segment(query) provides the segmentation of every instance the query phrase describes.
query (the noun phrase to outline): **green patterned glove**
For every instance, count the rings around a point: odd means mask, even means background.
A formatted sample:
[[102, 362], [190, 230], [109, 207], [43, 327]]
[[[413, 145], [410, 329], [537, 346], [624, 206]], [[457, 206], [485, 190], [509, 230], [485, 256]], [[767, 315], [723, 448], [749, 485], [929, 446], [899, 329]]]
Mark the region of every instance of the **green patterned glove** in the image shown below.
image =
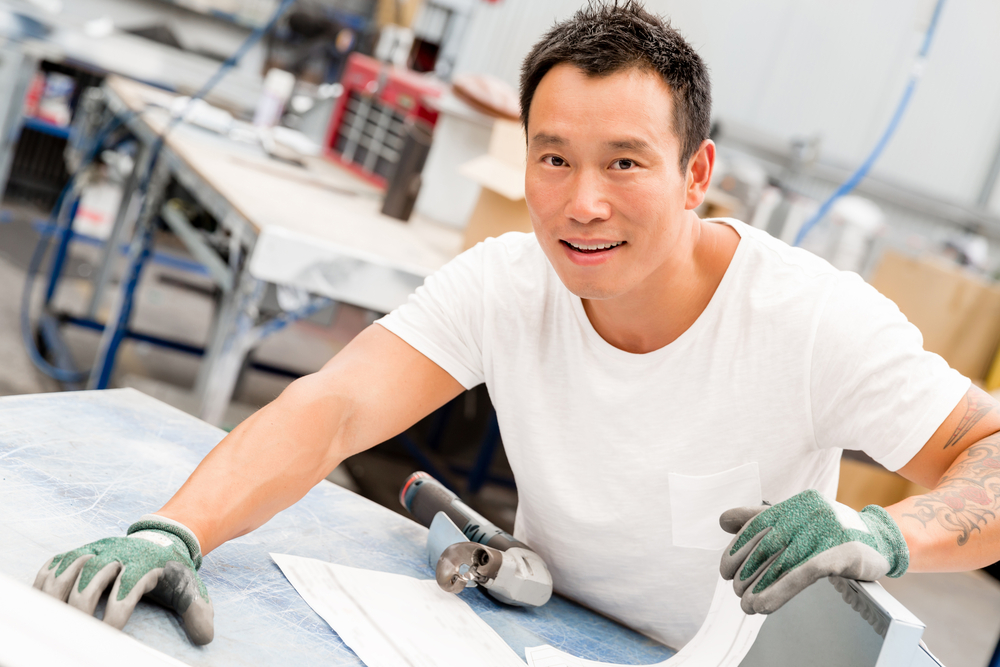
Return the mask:
[[909, 551], [897, 524], [883, 508], [872, 504], [858, 512], [843, 504], [827, 499], [815, 490], [808, 490], [772, 507], [746, 507], [729, 510], [720, 517], [721, 528], [737, 535], [723, 554], [720, 570], [723, 578], [734, 581], [735, 593], [740, 596], [742, 609], [748, 614], [774, 612], [795, 595], [820, 578], [834, 575], [856, 580], [873, 581], [883, 576], [900, 577], [908, 567]]
[[139, 599], [144, 595], [181, 615], [189, 639], [196, 645], [208, 644], [213, 638], [213, 608], [207, 590], [197, 572], [202, 560], [200, 545], [195, 535], [181, 523], [155, 515], [146, 515], [128, 528], [127, 537], [106, 538], [54, 557], [41, 568], [34, 583], [35, 587], [87, 613], [92, 615], [103, 592], [114, 581], [104, 615], [104, 621], [120, 630], [126, 624]]

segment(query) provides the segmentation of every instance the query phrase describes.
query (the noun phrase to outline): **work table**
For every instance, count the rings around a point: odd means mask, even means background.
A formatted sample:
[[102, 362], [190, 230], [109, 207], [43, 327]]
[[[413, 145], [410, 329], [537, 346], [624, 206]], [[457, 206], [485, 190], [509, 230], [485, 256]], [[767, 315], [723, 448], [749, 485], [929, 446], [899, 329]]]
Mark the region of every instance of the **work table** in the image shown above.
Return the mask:
[[[121, 535], [140, 515], [155, 511], [171, 496], [225, 432], [131, 389], [3, 397], [0, 405], [0, 573], [29, 584], [43, 563], [53, 555], [104, 537]], [[285, 553], [353, 566], [432, 579], [425, 557], [426, 529], [414, 522], [324, 480], [297, 503], [254, 532], [224, 544], [207, 556], [200, 571], [215, 606], [215, 640], [204, 648], [190, 645], [176, 616], [142, 601], [123, 631], [142, 642], [191, 665], [295, 665], [360, 666], [356, 656], [294, 590], [267, 554]], [[547, 643], [582, 657], [626, 664], [648, 664], [667, 659], [673, 651], [557, 596], [537, 611], [503, 607], [473, 589], [463, 593], [473, 609], [523, 657], [525, 647]]]

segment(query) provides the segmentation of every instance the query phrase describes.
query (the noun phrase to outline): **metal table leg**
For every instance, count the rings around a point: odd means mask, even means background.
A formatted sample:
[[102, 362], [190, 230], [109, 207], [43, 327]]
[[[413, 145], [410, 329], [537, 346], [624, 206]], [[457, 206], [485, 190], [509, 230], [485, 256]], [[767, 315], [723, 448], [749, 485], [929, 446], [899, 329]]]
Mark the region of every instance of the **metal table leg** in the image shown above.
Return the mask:
[[260, 302], [263, 298], [266, 284], [250, 275], [245, 269], [240, 276], [237, 289], [224, 296], [210, 344], [200, 369], [196, 389], [196, 394], [200, 403], [200, 417], [211, 424], [221, 424], [245, 360], [251, 350], [269, 336], [298, 320], [307, 317], [330, 304], [332, 300], [321, 297], [314, 298], [299, 310], [284, 313], [266, 322], [258, 323]]
[[108, 387], [118, 350], [127, 330], [134, 300], [134, 294], [144, 265], [152, 248], [156, 217], [171, 176], [166, 161], [159, 161], [150, 181], [145, 201], [129, 250], [127, 266], [108, 318], [88, 384], [88, 389], [103, 389]]
[[0, 196], [5, 191], [23, 119], [23, 110], [26, 93], [34, 74], [38, 67], [38, 61], [35, 57], [27, 55], [19, 44], [0, 38]]
[[223, 293], [217, 311], [211, 334], [195, 385], [195, 393], [200, 405], [200, 417], [209, 423], [220, 424], [232, 395], [243, 360], [250, 347], [249, 332], [255, 324], [259, 305], [264, 295], [264, 284], [244, 272], [237, 282], [236, 289]]
[[60, 279], [67, 255], [70, 241], [73, 235], [73, 226], [80, 200], [80, 195], [79, 191], [67, 193], [67, 198], [57, 213], [56, 222], [57, 233], [53, 236], [57, 243], [55, 253], [52, 258], [49, 270], [49, 277], [45, 293], [44, 302], [45, 309], [49, 307], [53, 298]]
[[140, 176], [147, 170], [150, 152], [147, 145], [140, 142], [137, 153], [135, 163], [123, 189], [123, 195], [117, 211], [112, 231], [105, 244], [100, 264], [93, 281], [93, 291], [86, 315], [87, 319], [95, 319], [104, 297], [121, 243], [129, 237], [133, 222], [128, 215], [131, 203], [138, 187]]

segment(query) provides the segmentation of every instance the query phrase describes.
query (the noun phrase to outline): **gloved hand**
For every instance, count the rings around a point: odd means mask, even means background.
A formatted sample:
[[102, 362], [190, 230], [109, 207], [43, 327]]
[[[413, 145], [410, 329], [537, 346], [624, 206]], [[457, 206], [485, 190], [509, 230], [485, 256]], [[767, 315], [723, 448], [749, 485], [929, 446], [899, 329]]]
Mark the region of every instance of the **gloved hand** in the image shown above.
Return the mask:
[[795, 595], [820, 578], [833, 575], [864, 581], [873, 581], [885, 575], [899, 578], [908, 568], [909, 551], [897, 524], [883, 508], [872, 504], [858, 512], [843, 504], [827, 499], [815, 490], [808, 490], [774, 506], [736, 508], [723, 513], [719, 520], [723, 530], [737, 535], [724, 552], [720, 568], [723, 578], [734, 581], [735, 593], [741, 597], [741, 608], [748, 614], [774, 612]]
[[104, 621], [119, 629], [125, 625], [140, 598], [144, 595], [179, 614], [190, 640], [197, 645], [208, 644], [214, 637], [213, 619], [214, 612], [207, 590], [197, 572], [202, 560], [200, 546], [195, 535], [180, 523], [154, 515], [146, 515], [128, 528], [127, 537], [106, 538], [54, 557], [41, 568], [34, 583], [35, 587], [91, 615], [106, 587], [114, 581], [104, 615]]

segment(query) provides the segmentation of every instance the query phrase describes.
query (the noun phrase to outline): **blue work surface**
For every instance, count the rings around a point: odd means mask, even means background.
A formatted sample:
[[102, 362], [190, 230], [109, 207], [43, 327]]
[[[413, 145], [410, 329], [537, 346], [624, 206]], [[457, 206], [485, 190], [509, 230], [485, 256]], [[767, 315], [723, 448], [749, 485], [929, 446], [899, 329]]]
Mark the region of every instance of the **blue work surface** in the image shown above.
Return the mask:
[[[5, 397], [0, 402], [0, 572], [30, 584], [41, 565], [53, 555], [107, 536], [121, 535], [140, 516], [160, 508], [225, 432], [131, 389]], [[124, 632], [191, 665], [294, 665], [355, 666], [363, 664], [331, 629], [295, 592], [268, 555], [270, 551], [314, 558], [345, 565], [432, 578], [424, 553], [426, 528], [324, 480], [295, 505], [254, 532], [223, 545], [206, 557], [201, 572], [215, 605], [215, 640], [204, 648], [190, 645], [177, 618], [152, 604], [141, 601]], [[548, 643], [580, 657], [629, 664], [649, 664], [669, 658], [673, 651], [557, 596], [541, 609], [529, 610], [500, 606], [473, 589], [462, 594], [477, 613], [523, 657], [525, 647]]]

